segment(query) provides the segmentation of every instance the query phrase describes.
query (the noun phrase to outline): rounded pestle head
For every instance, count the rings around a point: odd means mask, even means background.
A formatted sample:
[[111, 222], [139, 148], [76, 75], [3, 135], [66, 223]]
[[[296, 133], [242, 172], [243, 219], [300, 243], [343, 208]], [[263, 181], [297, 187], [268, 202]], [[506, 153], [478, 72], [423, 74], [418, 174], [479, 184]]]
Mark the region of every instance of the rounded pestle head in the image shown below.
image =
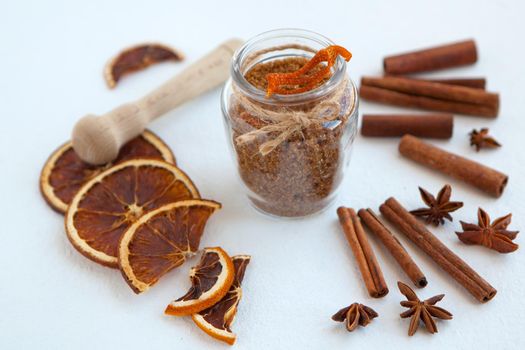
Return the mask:
[[73, 147], [78, 156], [84, 161], [91, 164], [104, 164], [114, 160], [117, 156], [119, 152], [120, 146], [119, 142], [110, 122], [106, 119], [91, 115], [87, 115], [80, 119], [76, 124], [72, 133], [72, 141]]

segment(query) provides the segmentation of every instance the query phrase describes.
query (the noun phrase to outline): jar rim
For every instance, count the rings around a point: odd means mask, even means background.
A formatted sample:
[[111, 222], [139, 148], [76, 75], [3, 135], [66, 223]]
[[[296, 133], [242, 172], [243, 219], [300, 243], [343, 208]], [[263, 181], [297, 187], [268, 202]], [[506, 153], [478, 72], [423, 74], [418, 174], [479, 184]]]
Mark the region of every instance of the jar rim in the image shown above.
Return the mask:
[[252, 53], [254, 46], [275, 39], [285, 38], [306, 40], [314, 44], [319, 44], [324, 47], [336, 44], [333, 41], [324, 36], [313, 31], [295, 28], [282, 28], [264, 32], [255, 36], [250, 39], [235, 52], [232, 59], [231, 70], [232, 79], [240, 90], [249, 97], [264, 103], [289, 104], [301, 103], [319, 98], [333, 91], [344, 79], [346, 72], [346, 61], [339, 55], [334, 66], [334, 72], [326, 82], [319, 86], [311, 90], [302, 93], [286, 95], [284, 94], [275, 94], [268, 98], [265, 92], [255, 87], [247, 81], [242, 70], [244, 61]]

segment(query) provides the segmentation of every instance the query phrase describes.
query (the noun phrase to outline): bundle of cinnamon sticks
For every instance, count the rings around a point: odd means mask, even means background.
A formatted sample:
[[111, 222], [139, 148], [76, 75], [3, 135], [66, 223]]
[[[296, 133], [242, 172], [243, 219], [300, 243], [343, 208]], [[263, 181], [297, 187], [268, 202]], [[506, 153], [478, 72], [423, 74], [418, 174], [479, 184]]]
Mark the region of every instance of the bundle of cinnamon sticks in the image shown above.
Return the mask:
[[[435, 111], [440, 113], [364, 115], [361, 130], [363, 137], [400, 137], [399, 152], [405, 157], [436, 171], [463, 181], [495, 197], [500, 197], [508, 181], [508, 176], [494, 169], [422, 141], [420, 137], [444, 139], [451, 138], [453, 133], [453, 114], [459, 114], [494, 118], [498, 116], [500, 100], [498, 94], [485, 91], [486, 78], [451, 78], [431, 79], [407, 77], [402, 75], [442, 69], [476, 63], [478, 56], [474, 40], [467, 41], [386, 57], [383, 62], [385, 77], [362, 77], [360, 95], [363, 99], [386, 104]], [[413, 283], [420, 288], [427, 286], [427, 278], [402, 244], [371, 209], [362, 209], [357, 212], [350, 208], [340, 207], [337, 211], [340, 223], [354, 255], [366, 288], [370, 296], [380, 298], [388, 294], [388, 288], [378, 261], [367, 237], [367, 231], [378, 239]], [[480, 302], [487, 302], [495, 296], [497, 291], [469, 265], [446, 246], [394, 198], [389, 198], [379, 208], [383, 217], [427, 255], [443, 270]]]
[[422, 141], [418, 138], [427, 138], [450, 139], [453, 133], [453, 113], [494, 118], [499, 114], [499, 94], [485, 91], [486, 82], [485, 78], [457, 78], [423, 79], [397, 75], [425, 72], [475, 63], [478, 57], [476, 43], [472, 40], [460, 42], [387, 57], [383, 61], [385, 73], [390, 75], [379, 77], [363, 77], [361, 81], [360, 96], [364, 99], [387, 104], [431, 110], [441, 112], [429, 114], [401, 114], [363, 115], [361, 133], [368, 137], [402, 137], [398, 151], [404, 156], [427, 167], [468, 183], [495, 197], [500, 197], [508, 181], [508, 176], [504, 173]]
[[[428, 282], [424, 274], [403, 246], [381, 221], [371, 209], [362, 209], [357, 213], [351, 208], [340, 207], [337, 211], [340, 223], [353, 252], [362, 275], [364, 283], [370, 295], [375, 298], [384, 297], [388, 292], [388, 288], [378, 261], [363, 229], [362, 222], [366, 225], [370, 232], [377, 237], [415, 285], [421, 288], [426, 286]], [[448, 248], [394, 198], [389, 198], [380, 207], [381, 214], [455, 280], [480, 302], [490, 301], [498, 292], [470, 266]]]
[[383, 215], [406, 236], [435, 262], [439, 266], [476, 298], [479, 302], [486, 302], [492, 299], [496, 295], [497, 291], [465, 262], [449, 249], [420, 222], [410, 213], [394, 198], [389, 198], [380, 206], [380, 210]]
[[493, 118], [497, 117], [499, 110], [499, 94], [484, 91], [486, 80], [482, 78], [417, 79], [399, 76], [408, 74], [432, 71], [475, 63], [478, 57], [476, 45], [473, 39], [461, 42], [445, 45], [387, 57], [383, 61], [386, 77], [364, 77], [361, 82], [360, 95], [363, 99], [385, 104], [443, 112], [486, 117]]

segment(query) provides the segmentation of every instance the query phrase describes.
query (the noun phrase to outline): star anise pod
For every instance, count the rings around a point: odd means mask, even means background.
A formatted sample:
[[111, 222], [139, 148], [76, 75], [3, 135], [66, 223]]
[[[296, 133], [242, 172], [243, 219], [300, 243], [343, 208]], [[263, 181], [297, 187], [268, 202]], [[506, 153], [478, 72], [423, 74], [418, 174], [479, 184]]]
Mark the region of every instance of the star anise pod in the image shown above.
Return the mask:
[[437, 199], [431, 194], [423, 188], [419, 187], [420, 194], [422, 199], [429, 208], [421, 208], [416, 210], [412, 210], [410, 213], [416, 216], [426, 218], [425, 221], [427, 224], [432, 223], [436, 226], [438, 226], [445, 223], [445, 218], [452, 222], [452, 218], [449, 213], [457, 210], [463, 206], [463, 202], [454, 202], [450, 201], [451, 193], [451, 186], [447, 184], [440, 191], [437, 196]]
[[444, 294], [437, 295], [421, 302], [414, 291], [407, 285], [401, 282], [398, 282], [398, 287], [401, 292], [407, 299], [407, 301], [401, 301], [400, 304], [410, 309], [400, 314], [401, 318], [405, 318], [412, 317], [409, 328], [408, 335], [411, 336], [416, 332], [421, 319], [429, 333], [437, 333], [438, 331], [436, 324], [432, 317], [445, 320], [449, 320], [453, 318], [452, 314], [446, 310], [434, 305], [444, 298]]
[[507, 228], [511, 221], [512, 213], [494, 220], [491, 224], [489, 215], [482, 209], [478, 208], [478, 225], [466, 223], [460, 220], [463, 232], [456, 232], [457, 236], [463, 243], [471, 245], [473, 244], [482, 245], [502, 253], [509, 253], [518, 249], [519, 245], [511, 241], [516, 238], [519, 231], [508, 231]]
[[482, 148], [492, 148], [501, 147], [501, 144], [492, 137], [488, 136], [489, 130], [488, 128], [482, 128], [479, 132], [474, 128], [470, 134], [470, 145], [475, 146], [477, 153]]
[[342, 309], [332, 316], [332, 320], [339, 322], [345, 322], [347, 330], [351, 332], [356, 329], [358, 325], [365, 327], [371, 322], [373, 318], [378, 317], [378, 314], [371, 308], [365, 305], [357, 303], [354, 303]]

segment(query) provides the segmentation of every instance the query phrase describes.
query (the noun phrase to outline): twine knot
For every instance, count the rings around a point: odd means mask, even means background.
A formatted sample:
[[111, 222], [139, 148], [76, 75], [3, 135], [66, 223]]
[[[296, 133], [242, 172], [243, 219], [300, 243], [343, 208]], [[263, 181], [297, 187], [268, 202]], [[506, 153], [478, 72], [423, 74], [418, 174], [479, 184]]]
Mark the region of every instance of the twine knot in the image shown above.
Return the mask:
[[290, 118], [293, 122], [295, 124], [302, 127], [302, 128], [306, 128], [310, 126], [312, 122], [312, 120], [308, 117], [303, 114], [293, 113], [294, 114], [290, 114]]

